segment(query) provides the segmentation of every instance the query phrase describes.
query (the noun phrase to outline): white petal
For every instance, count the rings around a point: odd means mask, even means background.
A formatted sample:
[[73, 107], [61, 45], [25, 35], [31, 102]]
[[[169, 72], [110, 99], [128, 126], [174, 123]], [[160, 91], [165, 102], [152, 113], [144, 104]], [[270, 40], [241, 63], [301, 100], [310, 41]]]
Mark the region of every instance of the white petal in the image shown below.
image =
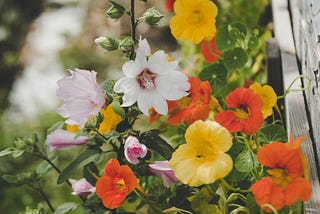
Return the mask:
[[122, 70], [125, 76], [127, 77], [134, 78], [139, 74], [146, 68], [147, 62], [146, 57], [144, 53], [140, 51], [137, 51], [136, 57], [134, 61], [132, 60], [131, 60], [127, 62], [123, 65]]
[[153, 100], [152, 96], [147, 92], [143, 91], [138, 95], [138, 99], [137, 101], [138, 107], [142, 112], [144, 114], [148, 116], [149, 114], [149, 110], [152, 106]]

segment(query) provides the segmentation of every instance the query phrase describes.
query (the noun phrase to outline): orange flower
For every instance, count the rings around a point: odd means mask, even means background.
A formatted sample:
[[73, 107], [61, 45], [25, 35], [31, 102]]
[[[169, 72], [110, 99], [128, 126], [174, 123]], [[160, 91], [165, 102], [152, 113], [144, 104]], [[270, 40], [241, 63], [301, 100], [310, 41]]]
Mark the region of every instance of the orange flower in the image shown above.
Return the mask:
[[223, 56], [223, 53], [219, 51], [216, 47], [215, 43], [215, 39], [213, 39], [209, 41], [204, 41], [202, 42], [200, 51], [204, 57], [206, 61], [210, 63], [217, 62], [222, 54]]
[[[291, 135], [289, 143], [274, 142], [264, 146], [258, 151], [258, 161], [263, 165], [270, 168], [267, 172], [271, 176], [263, 178], [254, 184], [251, 188], [257, 203], [261, 206], [268, 204], [273, 206], [277, 210], [281, 210], [285, 205], [290, 206], [296, 203], [300, 198], [303, 202], [309, 200], [311, 196], [311, 183], [308, 181], [307, 166], [305, 162], [305, 157], [301, 150], [300, 145], [305, 137], [301, 137], [294, 141]], [[271, 208], [265, 207], [265, 211], [270, 212]]]
[[[174, 125], [184, 122], [190, 125], [197, 120], [206, 120], [209, 116], [210, 111], [211, 107], [211, 93], [212, 89], [208, 81], [201, 82], [200, 78], [194, 77], [189, 77], [188, 81], [191, 86], [188, 97], [185, 97], [177, 101], [167, 101], [168, 105], [169, 112], [169, 116], [168, 120], [169, 124]], [[152, 111], [150, 118], [150, 122], [154, 121], [160, 116]]]
[[120, 165], [117, 159], [111, 159], [106, 165], [104, 175], [100, 178], [98, 180], [96, 184], [96, 193], [103, 203], [105, 207], [112, 209], [116, 208], [122, 205], [127, 195], [133, 191], [134, 189], [138, 187], [138, 181], [136, 177], [133, 173], [131, 169], [126, 165]]
[[175, 0], [166, 0], [166, 8], [169, 12], [173, 12]]
[[263, 122], [263, 118], [262, 111], [263, 104], [261, 99], [259, 95], [255, 94], [251, 89], [243, 88], [238, 88], [233, 91], [228, 95], [226, 99], [226, 103], [228, 108], [235, 108], [235, 110], [229, 110], [221, 112], [215, 115], [215, 120], [223, 126], [230, 132], [236, 132], [241, 131], [247, 134], [252, 134], [256, 132], [261, 126]]

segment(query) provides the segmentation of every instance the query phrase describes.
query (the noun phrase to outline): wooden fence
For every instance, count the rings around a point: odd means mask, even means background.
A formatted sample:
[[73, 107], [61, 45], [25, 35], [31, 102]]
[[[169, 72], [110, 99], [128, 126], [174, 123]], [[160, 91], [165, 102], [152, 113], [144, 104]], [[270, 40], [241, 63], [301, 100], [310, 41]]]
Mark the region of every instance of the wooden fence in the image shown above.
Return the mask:
[[[304, 203], [304, 214], [320, 214], [320, 185], [319, 181], [320, 173], [319, 163], [320, 155], [320, 68], [319, 59], [316, 54], [316, 47], [320, 33], [320, 0], [272, 0], [272, 9], [273, 15], [275, 36], [267, 42], [268, 67], [269, 79], [271, 85], [278, 86], [277, 90], [279, 91], [291, 88], [291, 92], [284, 98], [285, 120], [287, 131], [296, 137], [304, 135], [308, 138], [302, 145], [304, 151], [307, 156], [313, 190], [311, 200]], [[300, 89], [307, 88], [304, 90]]]

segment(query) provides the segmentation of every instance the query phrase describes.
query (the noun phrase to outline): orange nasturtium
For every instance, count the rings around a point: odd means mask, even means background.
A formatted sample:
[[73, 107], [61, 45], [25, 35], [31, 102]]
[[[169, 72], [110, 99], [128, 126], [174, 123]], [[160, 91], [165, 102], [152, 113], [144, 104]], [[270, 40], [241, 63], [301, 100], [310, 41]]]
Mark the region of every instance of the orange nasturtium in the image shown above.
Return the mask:
[[262, 100], [258, 94], [254, 93], [254, 91], [250, 89], [246, 88], [237, 88], [228, 95], [226, 99], [227, 108], [231, 108], [235, 110], [228, 110], [220, 112], [215, 115], [215, 120], [229, 131], [234, 132], [242, 131], [246, 134], [252, 134], [259, 130], [259, 129], [263, 123], [263, 119], [262, 110], [263, 104]]
[[138, 181], [136, 177], [129, 166], [125, 165], [120, 165], [117, 159], [112, 159], [107, 162], [105, 168], [104, 175], [97, 180], [96, 187], [96, 193], [103, 203], [105, 207], [112, 209], [116, 208], [122, 205], [127, 195], [133, 191], [133, 190], [139, 186]]
[[272, 211], [266, 204], [273, 206], [275, 210], [279, 210], [286, 206], [290, 206], [294, 204], [299, 200], [306, 201], [310, 199], [312, 187], [308, 179], [309, 178], [306, 158], [302, 152], [300, 146], [305, 137], [300, 137], [294, 141], [291, 135], [289, 143], [273, 142], [264, 146], [259, 149], [257, 157], [258, 161], [263, 165], [268, 168], [267, 173], [271, 176], [265, 177], [253, 184], [251, 188], [257, 203], [268, 212]]

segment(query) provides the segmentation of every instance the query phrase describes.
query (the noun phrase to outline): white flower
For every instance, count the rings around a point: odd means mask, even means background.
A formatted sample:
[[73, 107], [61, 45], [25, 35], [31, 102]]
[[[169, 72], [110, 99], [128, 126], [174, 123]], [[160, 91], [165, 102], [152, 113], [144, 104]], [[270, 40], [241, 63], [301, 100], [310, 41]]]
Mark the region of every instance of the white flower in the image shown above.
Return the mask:
[[58, 85], [57, 94], [62, 100], [63, 98], [64, 103], [57, 111], [62, 117], [67, 118], [66, 123], [72, 125], [77, 124], [83, 126], [88, 120], [92, 116], [97, 115], [106, 102], [106, 97], [103, 89], [99, 85], [96, 80], [96, 72], [84, 70], [76, 69], [74, 70], [69, 70], [72, 75], [68, 77], [64, 77], [57, 82]]
[[151, 54], [151, 49], [149, 44], [146, 38], [142, 39], [140, 35], [140, 37], [138, 45], [137, 51], [141, 51], [141, 52], [145, 53], [146, 56], [150, 56]]
[[178, 65], [178, 61], [168, 62], [168, 56], [162, 51], [155, 52], [148, 60], [144, 52], [137, 50], [136, 59], [128, 61], [123, 65], [122, 69], [125, 76], [117, 81], [114, 87], [114, 91], [117, 93], [124, 93], [122, 106], [127, 107], [132, 105], [137, 102], [138, 107], [144, 115], [149, 115], [149, 109], [153, 107], [158, 114], [166, 115], [168, 111], [168, 106], [166, 100], [177, 100], [189, 94], [185, 91], [189, 91], [190, 85], [188, 82], [188, 77], [183, 73], [181, 71]]

